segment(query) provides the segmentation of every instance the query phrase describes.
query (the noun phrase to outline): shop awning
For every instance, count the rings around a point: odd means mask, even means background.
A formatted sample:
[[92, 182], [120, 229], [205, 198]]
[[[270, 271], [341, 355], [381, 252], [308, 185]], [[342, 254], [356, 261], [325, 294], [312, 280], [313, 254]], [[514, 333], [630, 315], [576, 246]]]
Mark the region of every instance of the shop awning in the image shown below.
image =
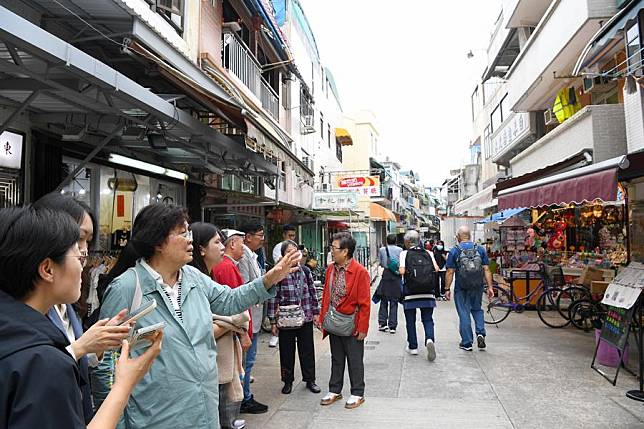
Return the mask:
[[604, 201], [615, 201], [617, 197], [617, 177], [618, 169], [628, 167], [628, 161], [626, 156], [622, 156], [567, 172], [558, 174], [502, 191], [498, 194], [499, 208], [503, 210], [520, 207], [535, 207], [559, 204], [580, 203], [597, 199]]
[[599, 58], [618, 44], [622, 44], [623, 33], [624, 29], [632, 23], [637, 21], [637, 16], [639, 12], [644, 6], [644, 0], [634, 1], [620, 11], [604, 24], [590, 40], [581, 54], [573, 70], [572, 76], [577, 76], [584, 68], [592, 66]]
[[370, 205], [370, 221], [396, 221], [395, 215], [388, 209], [376, 203], [371, 202]]
[[497, 205], [497, 200], [493, 196], [495, 185], [491, 185], [466, 199], [455, 204], [454, 209], [455, 213], [462, 214], [472, 212], [481, 212], [485, 209]]
[[336, 138], [341, 145], [344, 146], [348, 146], [353, 145], [353, 141], [351, 136], [347, 129], [341, 128], [335, 128], [335, 132]]
[[492, 222], [496, 222], [501, 224], [516, 215], [527, 209], [523, 207], [519, 207], [501, 211], [493, 214], [477, 222], [483, 224]]

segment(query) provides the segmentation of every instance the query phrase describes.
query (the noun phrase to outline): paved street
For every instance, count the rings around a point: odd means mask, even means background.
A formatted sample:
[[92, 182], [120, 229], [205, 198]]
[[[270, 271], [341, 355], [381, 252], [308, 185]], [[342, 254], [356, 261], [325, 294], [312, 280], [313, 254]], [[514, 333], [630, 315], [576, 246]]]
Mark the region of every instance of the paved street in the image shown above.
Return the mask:
[[[253, 386], [256, 398], [270, 405], [268, 414], [253, 416], [245, 415], [250, 428], [390, 428], [396, 424], [406, 428], [459, 428], [466, 427], [489, 428], [644, 428], [644, 406], [625, 397], [625, 391], [636, 387], [635, 377], [623, 372], [616, 388], [590, 369], [594, 343], [592, 335], [574, 329], [554, 330], [544, 327], [534, 313], [513, 314], [497, 329], [493, 327], [488, 331], [488, 350], [484, 352], [466, 352], [458, 349], [457, 317], [452, 302], [441, 303], [435, 314], [438, 358], [434, 363], [427, 362], [424, 355], [410, 356], [405, 353], [405, 331], [403, 323], [395, 335], [377, 332], [376, 306], [372, 306], [372, 321], [365, 352], [366, 378], [366, 403], [356, 411], [345, 410], [340, 402], [328, 407], [319, 406], [320, 395], [314, 395], [306, 390], [303, 383], [295, 386], [292, 395], [281, 395], [279, 376], [279, 359], [277, 349], [268, 348], [268, 335], [262, 337], [254, 376], [258, 379]], [[316, 333], [316, 347], [318, 383], [326, 391], [330, 368], [329, 344]], [[349, 379], [345, 382], [344, 397], [349, 397]], [[401, 308], [398, 320], [404, 320]], [[418, 329], [421, 334], [423, 328], [419, 320]]]

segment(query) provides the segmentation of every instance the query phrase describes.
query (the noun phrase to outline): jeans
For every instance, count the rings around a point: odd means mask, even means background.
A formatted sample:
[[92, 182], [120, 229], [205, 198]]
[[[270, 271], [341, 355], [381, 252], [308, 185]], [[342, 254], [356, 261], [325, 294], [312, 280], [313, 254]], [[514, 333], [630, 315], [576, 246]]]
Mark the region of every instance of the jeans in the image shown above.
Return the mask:
[[252, 344], [246, 353], [244, 368], [245, 373], [243, 384], [244, 401], [249, 401], [252, 397], [250, 386], [251, 372], [255, 362], [256, 358], [257, 348], [260, 331], [259, 333], [253, 334]]
[[446, 294], [445, 293], [446, 271], [439, 271], [437, 274], [438, 295], [442, 297]]
[[459, 318], [459, 328], [461, 339], [461, 344], [465, 346], [471, 346], [473, 343], [473, 337], [471, 323], [471, 316], [474, 320], [475, 326], [475, 331], [477, 335], [485, 336], [486, 334], [484, 319], [484, 313], [482, 309], [482, 297], [483, 291], [479, 288], [472, 290], [463, 290], [459, 288], [455, 288], [454, 293], [454, 299], [456, 308]]
[[399, 300], [393, 298], [383, 297], [380, 303], [378, 318], [379, 326], [387, 326], [391, 329], [396, 329], [398, 321], [397, 322]]
[[[404, 310], [406, 322], [407, 338], [409, 349], [413, 350], [418, 348], [416, 329], [416, 309]], [[425, 335], [425, 344], [429, 338], [434, 342], [434, 331], [433, 312], [434, 308], [420, 308], [421, 318], [424, 327]]]
[[293, 383], [294, 379], [295, 355], [297, 349], [303, 381], [308, 382], [315, 382], [316, 378], [315, 373], [315, 358], [313, 328], [313, 322], [305, 322], [303, 326], [297, 329], [285, 329], [279, 330], [279, 350], [281, 373], [281, 378], [284, 383]]
[[330, 393], [341, 394], [343, 387], [345, 364], [348, 363], [349, 377], [351, 385], [351, 395], [360, 396], [364, 396], [365, 387], [364, 374], [364, 341], [358, 341], [355, 336], [346, 337], [329, 334], [330, 347], [332, 363], [331, 368], [331, 374], [329, 382], [329, 389]]

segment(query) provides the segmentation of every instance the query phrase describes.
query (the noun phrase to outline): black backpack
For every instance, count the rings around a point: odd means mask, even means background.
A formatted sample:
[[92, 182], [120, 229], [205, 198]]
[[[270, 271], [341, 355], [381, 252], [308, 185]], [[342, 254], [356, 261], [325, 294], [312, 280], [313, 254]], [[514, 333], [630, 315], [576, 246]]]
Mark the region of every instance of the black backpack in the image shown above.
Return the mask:
[[464, 249], [458, 245], [459, 253], [457, 259], [457, 273], [459, 277], [459, 284], [462, 290], [472, 290], [478, 288], [482, 288], [484, 283], [484, 274], [481, 254], [478, 251], [477, 245], [475, 243], [472, 249]]
[[436, 285], [436, 273], [430, 254], [424, 249], [414, 248], [408, 250], [405, 260], [405, 283], [406, 295], [427, 294], [434, 294]]

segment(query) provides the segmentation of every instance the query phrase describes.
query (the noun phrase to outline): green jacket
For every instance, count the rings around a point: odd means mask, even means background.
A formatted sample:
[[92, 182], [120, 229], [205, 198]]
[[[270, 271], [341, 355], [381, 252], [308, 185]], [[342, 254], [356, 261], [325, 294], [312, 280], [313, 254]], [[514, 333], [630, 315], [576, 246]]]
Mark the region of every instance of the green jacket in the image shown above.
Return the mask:
[[[274, 296], [274, 290], [266, 291], [261, 278], [235, 289], [216, 283], [192, 266], [187, 265], [182, 268], [182, 289], [181, 303], [183, 323], [176, 316], [172, 305], [162, 288], [144, 267], [137, 263], [136, 267], [143, 295], [142, 303], [154, 298], [157, 302], [156, 310], [138, 320], [137, 328], [151, 325], [162, 321], [166, 322], [162, 350], [149, 371], [134, 389], [118, 428], [143, 428], [204, 429], [219, 428], [218, 403], [218, 376], [216, 358], [216, 343], [213, 335], [212, 314], [231, 315], [240, 313], [252, 306]], [[113, 317], [121, 310], [130, 307], [136, 286], [136, 278], [133, 270], [128, 270], [112, 282], [106, 292], [100, 313], [101, 318]], [[112, 372], [112, 358], [109, 351], [93, 374], [94, 399], [97, 406], [101, 404], [109, 391]], [[134, 350], [131, 355], [138, 355], [145, 350]]]

